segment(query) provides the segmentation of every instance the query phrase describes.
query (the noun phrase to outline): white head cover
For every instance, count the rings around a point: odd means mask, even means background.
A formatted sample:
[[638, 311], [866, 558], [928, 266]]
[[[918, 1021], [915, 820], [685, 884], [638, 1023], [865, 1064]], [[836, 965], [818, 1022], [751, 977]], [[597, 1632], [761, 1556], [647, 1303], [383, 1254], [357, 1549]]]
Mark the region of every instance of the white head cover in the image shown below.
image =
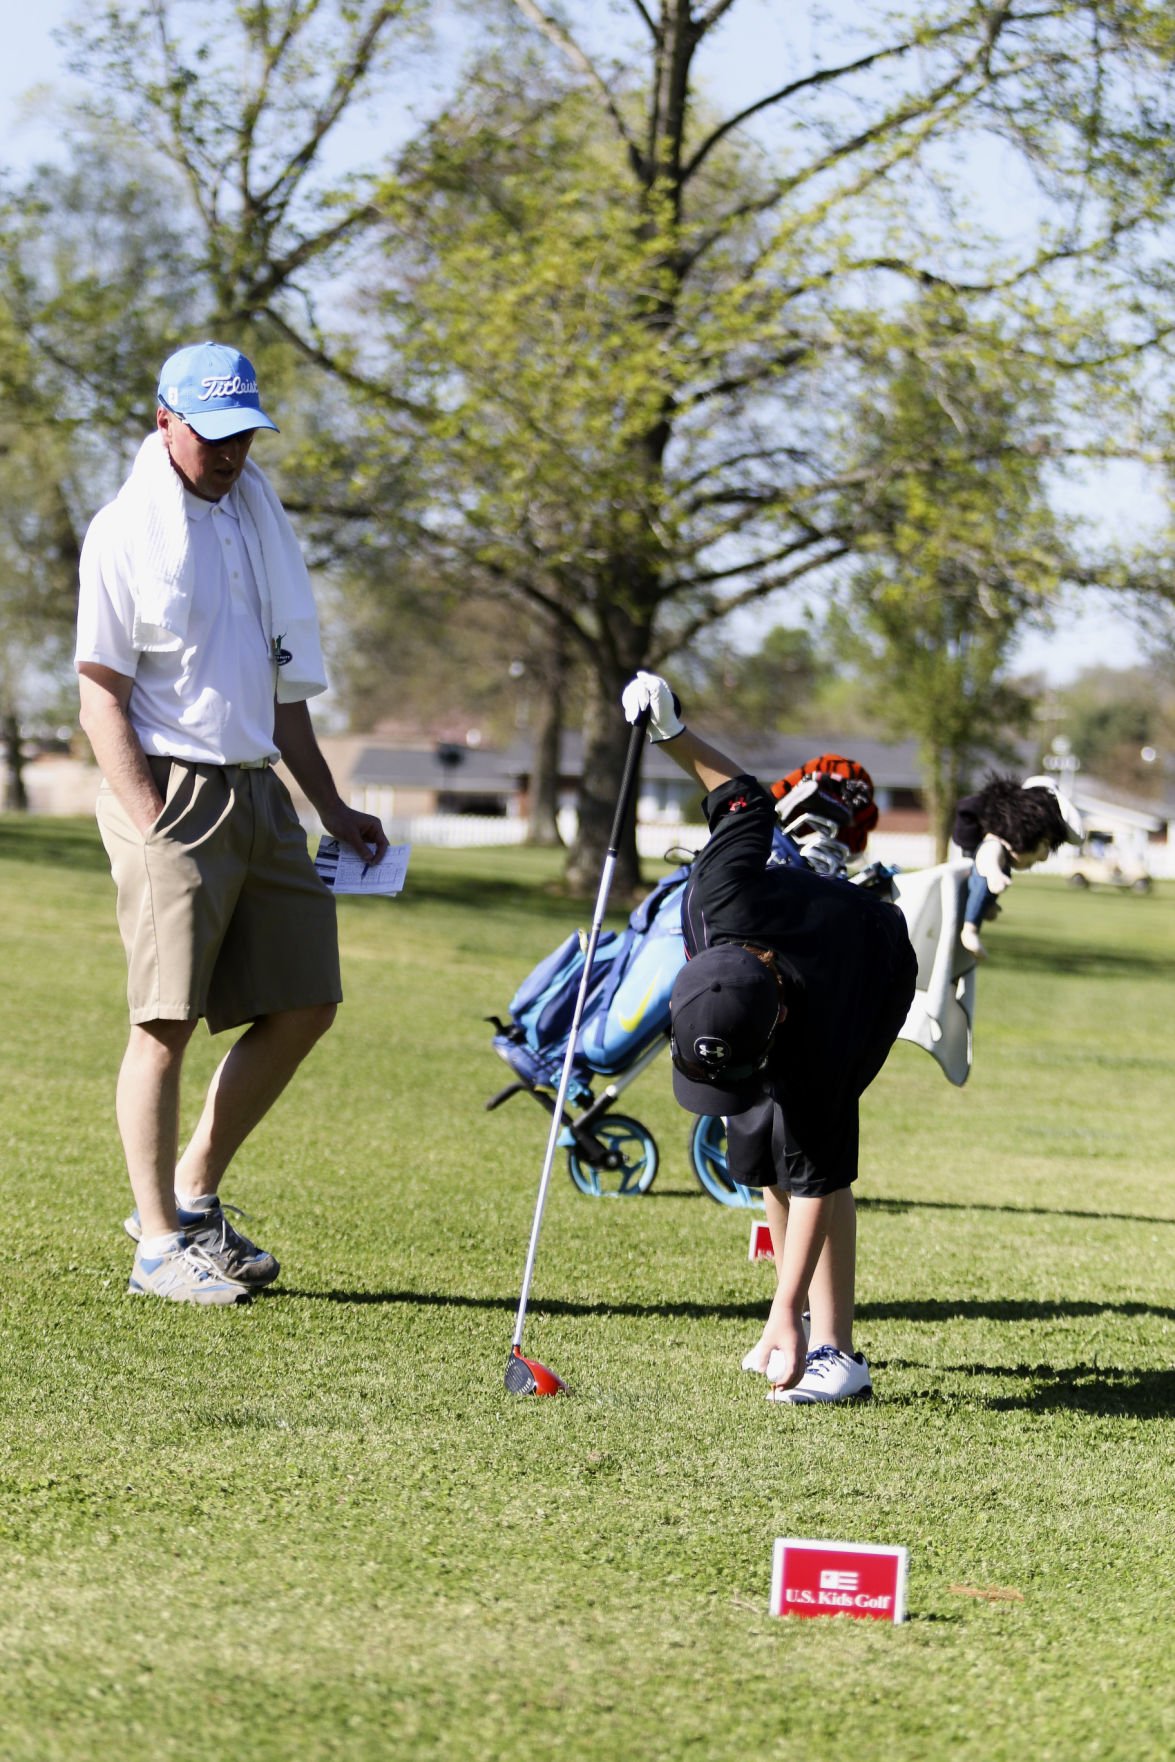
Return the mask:
[[1035, 775], [1023, 781], [1022, 788], [1045, 788], [1053, 794], [1067, 829], [1066, 834], [1068, 842], [1080, 844], [1084, 837], [1084, 825], [1081, 814], [1073, 803], [1058, 787], [1053, 779], [1045, 775]]

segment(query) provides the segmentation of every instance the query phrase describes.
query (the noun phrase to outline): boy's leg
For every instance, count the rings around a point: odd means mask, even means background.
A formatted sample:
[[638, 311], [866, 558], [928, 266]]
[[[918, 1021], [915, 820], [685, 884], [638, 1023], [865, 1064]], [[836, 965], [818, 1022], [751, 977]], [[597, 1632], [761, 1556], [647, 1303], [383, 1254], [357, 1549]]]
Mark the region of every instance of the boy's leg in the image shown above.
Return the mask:
[[[774, 1187], [764, 1187], [762, 1191], [772, 1245], [776, 1274], [776, 1297], [778, 1297], [788, 1217], [788, 1202], [786, 1193]], [[778, 1307], [775, 1300], [757, 1343], [744, 1357], [743, 1368], [761, 1372], [765, 1371], [767, 1360], [773, 1347], [772, 1322]]]
[[[807, 1300], [811, 1315], [809, 1348], [828, 1345], [851, 1355], [855, 1309], [856, 1209], [851, 1186], [830, 1195], [824, 1202], [827, 1233], [808, 1286]], [[775, 1297], [758, 1344], [746, 1358], [756, 1369], [764, 1369], [767, 1359], [791, 1324], [790, 1282], [785, 1286], [785, 1248], [789, 1216], [788, 1195], [775, 1188], [764, 1188], [763, 1193], [775, 1259], [777, 1282]]]
[[847, 1187], [830, 1196], [833, 1202], [828, 1221], [828, 1231], [822, 1252], [809, 1286], [809, 1300], [811, 1315], [811, 1349], [828, 1344], [849, 1355], [853, 1350], [853, 1328], [855, 1308], [856, 1212], [852, 1187]]

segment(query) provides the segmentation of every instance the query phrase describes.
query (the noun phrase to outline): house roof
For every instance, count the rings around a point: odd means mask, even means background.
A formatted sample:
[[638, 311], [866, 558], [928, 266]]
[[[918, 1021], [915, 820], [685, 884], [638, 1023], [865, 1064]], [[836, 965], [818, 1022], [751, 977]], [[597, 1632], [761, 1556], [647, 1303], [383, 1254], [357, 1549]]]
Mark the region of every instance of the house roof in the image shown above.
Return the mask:
[[[347, 737], [356, 755], [349, 768], [351, 781], [361, 786], [414, 788], [495, 797], [514, 792], [533, 772], [532, 742], [518, 740], [505, 749], [451, 745], [404, 746], [377, 739], [361, 741]], [[776, 736], [733, 753], [755, 776], [778, 778], [822, 752], [839, 752], [863, 764], [878, 788], [921, 790], [923, 782], [915, 740], [885, 741], [870, 737], [820, 733]], [[1095, 818], [1099, 811], [1126, 811], [1137, 825], [1158, 830], [1175, 818], [1175, 801], [1137, 798], [1084, 773], [1068, 786], [1082, 812]], [[645, 750], [642, 773], [646, 783], [670, 778], [688, 787], [688, 780], [665, 752], [653, 744]], [[560, 749], [560, 777], [568, 782], [582, 774], [583, 740], [578, 731], [564, 733]], [[1034, 762], [1028, 749], [1021, 761], [1027, 772]]]
[[[415, 748], [373, 742], [360, 750], [351, 772], [352, 783], [376, 787], [408, 787], [474, 794], [500, 795], [514, 785], [517, 773], [503, 765], [503, 753], [493, 749], [458, 746]], [[441, 755], [445, 753], [452, 755], [447, 763]]]
[[1175, 801], [1148, 799], [1130, 794], [1095, 778], [1081, 776], [1071, 791], [1074, 801], [1087, 823], [1096, 826], [1100, 817], [1151, 832], [1160, 832], [1175, 819]]
[[[887, 742], [867, 737], [820, 734], [774, 735], [769, 741], [738, 748], [734, 754], [753, 775], [777, 778], [823, 752], [836, 752], [862, 763], [878, 787], [921, 788], [921, 778], [916, 741]], [[560, 748], [560, 773], [562, 777], [579, 778], [583, 764], [583, 738], [578, 732], [564, 732]], [[533, 768], [533, 748], [529, 742], [515, 742], [500, 755], [503, 769], [514, 778], [528, 778]], [[671, 758], [653, 743], [645, 751], [642, 773], [646, 780], [671, 777], [681, 780], [683, 774]]]

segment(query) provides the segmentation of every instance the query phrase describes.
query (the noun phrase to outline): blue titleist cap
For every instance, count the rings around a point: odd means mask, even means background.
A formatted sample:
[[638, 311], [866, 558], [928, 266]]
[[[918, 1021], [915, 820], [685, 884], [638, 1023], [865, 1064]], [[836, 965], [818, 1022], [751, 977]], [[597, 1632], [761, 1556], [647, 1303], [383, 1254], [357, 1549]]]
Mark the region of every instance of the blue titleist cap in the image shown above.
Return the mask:
[[251, 362], [237, 350], [211, 341], [182, 348], [168, 359], [161, 370], [158, 389], [159, 403], [180, 416], [203, 440], [216, 441], [256, 428], [276, 430], [277, 426], [261, 409], [255, 371]]

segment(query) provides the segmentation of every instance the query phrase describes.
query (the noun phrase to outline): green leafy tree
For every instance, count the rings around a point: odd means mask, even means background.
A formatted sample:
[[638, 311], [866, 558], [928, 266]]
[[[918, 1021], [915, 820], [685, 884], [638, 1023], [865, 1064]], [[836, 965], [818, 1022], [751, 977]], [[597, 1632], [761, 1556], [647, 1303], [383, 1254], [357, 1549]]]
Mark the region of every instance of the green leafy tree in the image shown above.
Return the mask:
[[1072, 565], [1066, 530], [1049, 507], [1038, 454], [1051, 428], [1050, 396], [991, 326], [963, 325], [954, 300], [935, 292], [920, 303], [918, 322], [890, 351], [888, 378], [875, 394], [862, 399], [855, 415], [865, 439], [860, 456], [868, 468], [869, 531], [843, 597], [841, 624], [845, 648], [855, 656], [869, 706], [893, 733], [917, 735], [939, 861], [945, 857], [954, 807], [982, 757], [1009, 753], [1009, 737], [1028, 728], [1032, 703], [1008, 675], [1014, 647], [1025, 621], [1044, 618]]
[[0, 598], [0, 716], [5, 730], [6, 804], [15, 809], [26, 806], [20, 728], [45, 703], [58, 703], [72, 652], [80, 545], [88, 514], [116, 488], [131, 448], [140, 438], [167, 329], [191, 296], [192, 281], [181, 238], [171, 225], [158, 175], [145, 176], [115, 140], [89, 139], [64, 166], [36, 168], [21, 185], [0, 189]]
[[[532, 67], [518, 49], [483, 64], [383, 192], [390, 250], [382, 345], [407, 369], [409, 394], [425, 412], [420, 457], [449, 487], [443, 514], [429, 522], [432, 541], [563, 625], [588, 678], [581, 830], [570, 873], [584, 883], [599, 865], [627, 733], [615, 710], [621, 684], [636, 665], [659, 663], [736, 609], [766, 601], [856, 555], [874, 532], [870, 471], [843, 419], [912, 289], [947, 286], [976, 314], [1001, 308], [1020, 346], [1072, 378], [1096, 370], [1124, 392], [1131, 359], [1154, 342], [1162, 321], [1125, 277], [1166, 213], [1169, 26], [1157, 8], [942, 4], [911, 18], [881, 11], [828, 38], [827, 59], [797, 68], [736, 114], [719, 115], [705, 97], [703, 51], [733, 8], [732, 0], [632, 5], [636, 43], [591, 41], [599, 9], [571, 12], [513, 0], [542, 66]], [[963, 219], [943, 146], [999, 133], [1048, 184], [1049, 215], [1019, 255]], [[746, 125], [771, 113], [780, 118], [782, 147], [770, 154], [747, 144]]]
[[1063, 732], [1080, 764], [1082, 773], [1142, 797], [1163, 795], [1175, 777], [1175, 684], [1167, 667], [1157, 663], [1124, 669], [1096, 666], [1084, 669], [1071, 683], [1050, 693], [1050, 725]]
[[[313, 287], [327, 287], [351, 245], [373, 218], [370, 176], [357, 167], [342, 175], [328, 168], [339, 133], [388, 78], [395, 54], [407, 55], [420, 0], [277, 0], [277, 4], [213, 0], [197, 9], [178, 0], [114, 0], [100, 9], [79, 9], [70, 37], [73, 64], [93, 86], [88, 110], [104, 126], [128, 129], [175, 172], [193, 221], [193, 246], [211, 293], [205, 317], [244, 338], [257, 322], [286, 333], [291, 310], [301, 307], [297, 340], [313, 351]], [[369, 131], [371, 160], [387, 157], [386, 135], [374, 125]]]
[[7, 425], [0, 422], [0, 727], [2, 731], [4, 779], [1, 804], [9, 811], [23, 811], [29, 806], [24, 780], [24, 723], [57, 701], [55, 681], [72, 652], [76, 599], [78, 543], [73, 514], [67, 498], [67, 461], [47, 430], [21, 434], [17, 445]]
[[[586, 776], [572, 879], [598, 873], [626, 736], [615, 702], [626, 674], [683, 648], [727, 614], [827, 574], [870, 538], [869, 469], [843, 420], [910, 290], [948, 285], [981, 317], [999, 306], [1017, 339], [1075, 388], [1096, 370], [1104, 403], [1129, 394], [1130, 368], [1167, 324], [1148, 251], [1169, 211], [1172, 25], [1167, 7], [1088, 0], [938, 0], [913, 14], [876, 8], [818, 32], [819, 56], [802, 51], [746, 106], [721, 114], [705, 96], [705, 56], [738, 0], [631, 0], [627, 38], [613, 6], [550, 10], [531, 0], [500, 0], [471, 13], [470, 37], [503, 50], [454, 75], [456, 99], [405, 148], [372, 129], [372, 156], [393, 163], [382, 181], [330, 172], [325, 149], [365, 97], [387, 90], [387, 57], [406, 54], [409, 7], [370, 0], [181, 9], [178, 0], [119, 0], [83, 22], [81, 59], [114, 108], [177, 167], [200, 227], [198, 261], [214, 288], [210, 312], [289, 345], [355, 393], [364, 420], [336, 519], [380, 521], [382, 487], [411, 461], [418, 541], [429, 561], [560, 628], [586, 682]], [[1018, 248], [972, 223], [955, 165], [995, 135], [1039, 178], [1048, 200]], [[775, 146], [761, 149], [746, 132], [764, 119], [779, 122]], [[364, 248], [377, 225], [387, 250], [381, 261]], [[633, 845], [622, 852], [622, 880], [636, 878]]]
[[688, 697], [691, 715], [713, 732], [742, 739], [781, 732], [814, 731], [828, 685], [836, 678], [839, 662], [822, 632], [810, 627], [775, 626], [768, 629], [750, 649], [737, 649], [718, 639], [704, 645], [674, 668]]

